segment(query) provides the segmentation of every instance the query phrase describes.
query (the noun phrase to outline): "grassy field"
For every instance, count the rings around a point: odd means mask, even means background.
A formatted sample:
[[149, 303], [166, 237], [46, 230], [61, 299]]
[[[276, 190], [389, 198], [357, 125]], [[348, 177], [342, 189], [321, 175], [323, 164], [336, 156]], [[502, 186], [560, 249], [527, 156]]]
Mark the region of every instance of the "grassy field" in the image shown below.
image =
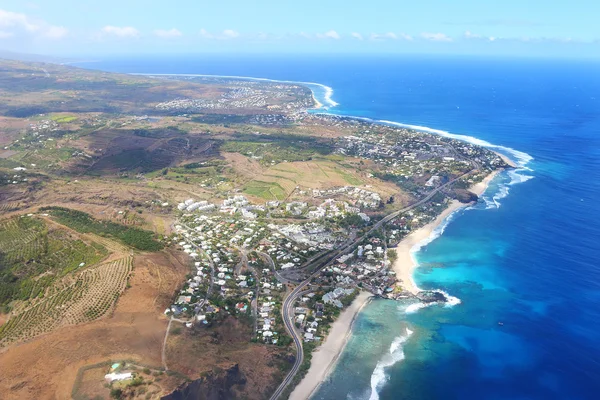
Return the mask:
[[297, 186], [305, 188], [324, 188], [336, 186], [359, 186], [365, 184], [356, 173], [349, 170], [332, 161], [326, 160], [312, 160], [314, 161], [282, 163], [276, 165], [269, 168], [261, 175], [246, 184], [243, 189], [244, 193], [264, 199], [271, 200], [276, 199], [280, 200], [284, 199], [292, 193]]
[[244, 193], [267, 200], [283, 200], [288, 194], [284, 188], [277, 183], [273, 182], [251, 181], [243, 189]]
[[50, 117], [50, 119], [60, 124], [61, 123], [68, 123], [77, 121], [77, 116], [71, 115], [54, 115]]

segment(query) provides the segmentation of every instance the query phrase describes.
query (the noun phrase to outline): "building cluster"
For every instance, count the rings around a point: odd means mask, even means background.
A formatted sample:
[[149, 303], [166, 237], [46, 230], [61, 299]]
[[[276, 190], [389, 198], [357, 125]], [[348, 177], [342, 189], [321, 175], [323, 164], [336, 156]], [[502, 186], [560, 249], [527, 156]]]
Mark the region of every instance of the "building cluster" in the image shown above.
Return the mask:
[[374, 209], [380, 206], [382, 199], [378, 193], [366, 189], [350, 186], [343, 186], [345, 187], [328, 188], [330, 189], [322, 190], [314, 189], [312, 192], [313, 197], [317, 198], [324, 197], [344, 196], [344, 197], [352, 199], [355, 201], [354, 206], [361, 208], [367, 208]]
[[277, 281], [269, 267], [262, 269], [262, 277], [260, 283], [260, 288], [258, 292], [257, 328], [256, 335], [257, 340], [265, 343], [278, 344], [280, 337], [280, 331], [285, 330], [279, 315], [285, 289], [283, 284]]
[[[340, 287], [353, 288], [357, 286], [369, 291], [374, 294], [385, 297], [392, 297], [396, 286], [396, 276], [387, 257], [387, 247], [384, 239], [375, 237], [367, 238], [364, 243], [358, 246], [353, 252], [339, 257], [333, 265], [324, 270], [325, 273], [322, 278], [324, 284], [328, 283]], [[340, 295], [341, 292], [337, 292], [324, 299], [325, 302], [336, 300]], [[339, 307], [339, 302], [335, 304]]]
[[[269, 82], [261, 82], [246, 80], [222, 80], [218, 81], [226, 86], [219, 98], [180, 98], [156, 104], [155, 108], [162, 111], [183, 112], [193, 112], [203, 110], [252, 109], [262, 109], [275, 111], [294, 112], [308, 108], [312, 105], [312, 99], [310, 93], [306, 88], [295, 85], [274, 84]], [[210, 80], [202, 79], [203, 83], [208, 83]]]

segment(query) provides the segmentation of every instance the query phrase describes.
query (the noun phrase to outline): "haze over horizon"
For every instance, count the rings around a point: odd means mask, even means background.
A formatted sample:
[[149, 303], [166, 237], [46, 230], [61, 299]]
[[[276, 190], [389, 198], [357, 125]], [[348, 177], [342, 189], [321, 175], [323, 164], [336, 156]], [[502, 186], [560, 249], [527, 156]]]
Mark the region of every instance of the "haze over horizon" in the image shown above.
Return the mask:
[[29, 2], [5, 0], [0, 8], [0, 50], [63, 56], [88, 56], [194, 53], [340, 53], [454, 54], [584, 58], [600, 58], [600, 29], [594, 18], [600, 14], [600, 3], [590, 0], [580, 0], [559, 4], [536, 0], [531, 1], [507, 0], [501, 6], [470, 0], [463, 0], [458, 5], [441, 0], [419, 2], [376, 0], [348, 7], [346, 2], [338, 0], [323, 3], [313, 0], [303, 2], [302, 7], [269, 0], [251, 4], [236, 0], [225, 5], [218, 3], [201, 3], [185, 0], [177, 3], [150, 4], [137, 0], [122, 2], [112, 0], [79, 2], [67, 0]]

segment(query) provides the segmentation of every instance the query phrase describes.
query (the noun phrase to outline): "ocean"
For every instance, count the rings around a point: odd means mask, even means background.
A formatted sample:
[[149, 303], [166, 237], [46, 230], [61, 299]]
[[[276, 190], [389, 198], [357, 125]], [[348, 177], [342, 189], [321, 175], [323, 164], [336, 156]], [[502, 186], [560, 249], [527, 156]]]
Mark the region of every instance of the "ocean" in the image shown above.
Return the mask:
[[311, 86], [319, 100], [330, 108], [325, 112], [403, 123], [461, 136], [465, 140], [488, 145], [514, 159], [520, 168], [497, 176], [477, 205], [454, 213], [414, 255], [420, 265], [413, 278], [420, 288], [440, 289], [461, 300], [458, 304], [444, 307], [375, 300], [359, 314], [350, 339], [333, 373], [312, 398], [319, 399], [592, 399], [600, 397], [600, 129], [600, 65], [599, 61], [428, 56], [221, 56], [213, 55], [108, 59], [79, 66], [118, 72], [234, 75], [319, 83]]

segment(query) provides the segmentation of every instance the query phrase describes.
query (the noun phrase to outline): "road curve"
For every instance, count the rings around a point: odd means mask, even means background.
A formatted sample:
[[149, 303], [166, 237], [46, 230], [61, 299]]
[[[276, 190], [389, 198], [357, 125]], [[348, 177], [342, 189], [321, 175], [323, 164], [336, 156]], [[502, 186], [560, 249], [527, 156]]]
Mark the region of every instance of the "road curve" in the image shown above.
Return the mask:
[[303, 288], [308, 285], [313, 278], [319, 274], [321, 270], [333, 262], [340, 254], [344, 253], [355, 246], [374, 231], [395, 218], [399, 215], [412, 209], [418, 207], [428, 201], [441, 190], [444, 189], [458, 180], [473, 173], [476, 170], [472, 170], [434, 189], [426, 196], [420, 200], [408, 206], [394, 212], [388, 215], [379, 221], [366, 233], [352, 242], [332, 252], [326, 257], [321, 256], [317, 259], [326, 258], [327, 262], [321, 262], [316, 267], [314, 272], [305, 280], [300, 283], [286, 298], [283, 303], [282, 310], [282, 315], [286, 330], [292, 338], [296, 347], [297, 356], [292, 368], [270, 398], [270, 400], [277, 400], [293, 379], [303, 363], [304, 356], [303, 351], [302, 340], [295, 328], [292, 318], [293, 314], [291, 310], [296, 299], [301, 293]]

